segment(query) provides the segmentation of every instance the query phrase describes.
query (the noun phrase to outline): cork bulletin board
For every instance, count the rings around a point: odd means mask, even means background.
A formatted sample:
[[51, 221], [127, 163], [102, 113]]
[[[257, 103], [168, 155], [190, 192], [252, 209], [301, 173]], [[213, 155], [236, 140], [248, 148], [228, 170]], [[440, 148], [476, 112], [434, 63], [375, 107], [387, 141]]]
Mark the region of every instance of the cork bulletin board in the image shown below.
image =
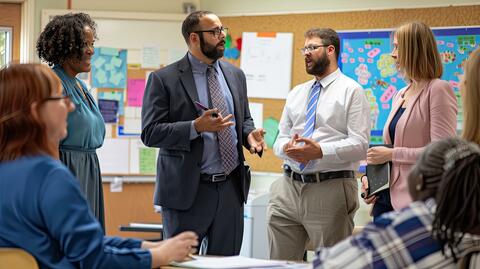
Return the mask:
[[[304, 32], [310, 28], [316, 27], [321, 28], [331, 28], [338, 31], [394, 28], [405, 22], [417, 20], [424, 22], [432, 27], [475, 26], [480, 25], [480, 4], [471, 6], [464, 6], [429, 8], [407, 9], [376, 10], [345, 12], [277, 15], [261, 16], [236, 16], [220, 18], [224, 26], [229, 28], [232, 39], [240, 38], [243, 32], [290, 32], [294, 34], [292, 81], [292, 87], [312, 78], [305, 72], [304, 59], [299, 50], [304, 44]], [[273, 155], [273, 150], [269, 149], [261, 158], [245, 153], [247, 160], [252, 167], [253, 171], [274, 172], [281, 172], [282, 161]], [[256, 102], [263, 103], [264, 107], [263, 118], [273, 117], [279, 120], [284, 107], [285, 101], [281, 100], [254, 98], [250, 98], [250, 102]], [[239, 67], [239, 60], [230, 61]]]

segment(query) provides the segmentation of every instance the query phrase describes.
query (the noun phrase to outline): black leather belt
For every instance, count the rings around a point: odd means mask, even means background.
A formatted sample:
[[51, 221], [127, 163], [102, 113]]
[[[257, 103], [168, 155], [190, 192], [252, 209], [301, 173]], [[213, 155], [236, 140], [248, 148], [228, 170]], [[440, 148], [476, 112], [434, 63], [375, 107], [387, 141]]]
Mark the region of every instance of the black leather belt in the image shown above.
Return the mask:
[[321, 172], [309, 174], [300, 174], [293, 171], [288, 165], [283, 165], [285, 175], [290, 178], [294, 180], [303, 182], [304, 183], [315, 183], [320, 182], [331, 179], [342, 178], [354, 178], [355, 174], [354, 175], [354, 171], [348, 170], [339, 171], [325, 172]]
[[227, 175], [224, 173], [221, 173], [217, 174], [202, 174], [201, 173], [200, 178], [202, 181], [213, 182], [221, 182], [227, 180]]

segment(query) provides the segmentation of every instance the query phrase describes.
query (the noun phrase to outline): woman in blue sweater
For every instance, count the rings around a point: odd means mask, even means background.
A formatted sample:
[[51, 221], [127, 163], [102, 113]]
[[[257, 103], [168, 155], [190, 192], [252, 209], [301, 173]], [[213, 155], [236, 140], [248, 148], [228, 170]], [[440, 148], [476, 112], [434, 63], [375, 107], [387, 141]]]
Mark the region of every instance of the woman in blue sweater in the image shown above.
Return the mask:
[[69, 96], [63, 95], [61, 82], [52, 70], [40, 64], [21, 64], [8, 67], [0, 71], [0, 247], [9, 247], [22, 248], [34, 256], [41, 268], [155, 268], [169, 263], [174, 260], [183, 260], [197, 246], [197, 236], [191, 232], [186, 232], [168, 240], [158, 243], [129, 239], [105, 237], [100, 225], [89, 208], [86, 200], [80, 189], [79, 183], [72, 174], [59, 160], [58, 144], [67, 134], [67, 115], [75, 108]]

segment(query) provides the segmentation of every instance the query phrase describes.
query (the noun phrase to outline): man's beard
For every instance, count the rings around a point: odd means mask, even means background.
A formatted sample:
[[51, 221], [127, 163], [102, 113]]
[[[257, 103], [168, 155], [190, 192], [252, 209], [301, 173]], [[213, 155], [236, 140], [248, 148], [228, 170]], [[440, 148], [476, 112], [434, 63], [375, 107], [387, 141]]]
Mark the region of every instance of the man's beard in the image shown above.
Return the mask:
[[328, 67], [330, 64], [330, 60], [327, 56], [325, 51], [322, 56], [317, 60], [316, 61], [312, 58], [311, 60], [313, 64], [313, 65], [309, 68], [306, 63], [306, 72], [311, 75], [319, 76], [323, 76], [326, 72]]
[[221, 45], [224, 45], [225, 43], [223, 40], [219, 42], [214, 46], [206, 43], [202, 35], [200, 35], [200, 47], [203, 54], [208, 58], [214, 61], [224, 56], [224, 51], [218, 48], [220, 44]]

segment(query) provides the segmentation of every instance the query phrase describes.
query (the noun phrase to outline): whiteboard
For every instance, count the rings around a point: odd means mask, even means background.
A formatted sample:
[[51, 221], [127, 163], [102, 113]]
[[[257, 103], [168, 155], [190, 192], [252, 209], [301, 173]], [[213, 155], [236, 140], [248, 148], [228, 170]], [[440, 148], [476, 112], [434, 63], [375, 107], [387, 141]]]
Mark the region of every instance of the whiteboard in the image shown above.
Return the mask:
[[282, 99], [286, 99], [291, 86], [292, 51], [293, 47], [293, 33], [265, 33], [243, 32], [242, 39], [241, 68], [244, 72], [246, 76], [248, 92], [248, 97]]
[[99, 39], [95, 43], [95, 47], [110, 47], [128, 50], [127, 63], [141, 63], [142, 49], [145, 45], [157, 45], [160, 49], [160, 63], [164, 65], [170, 64], [186, 54], [188, 48], [181, 33], [181, 25], [186, 16], [185, 14], [172, 14], [129, 12], [125, 12], [62, 10], [42, 10], [42, 29], [54, 16], [66, 14], [72, 12], [83, 12], [89, 14], [97, 24], [97, 35]]

